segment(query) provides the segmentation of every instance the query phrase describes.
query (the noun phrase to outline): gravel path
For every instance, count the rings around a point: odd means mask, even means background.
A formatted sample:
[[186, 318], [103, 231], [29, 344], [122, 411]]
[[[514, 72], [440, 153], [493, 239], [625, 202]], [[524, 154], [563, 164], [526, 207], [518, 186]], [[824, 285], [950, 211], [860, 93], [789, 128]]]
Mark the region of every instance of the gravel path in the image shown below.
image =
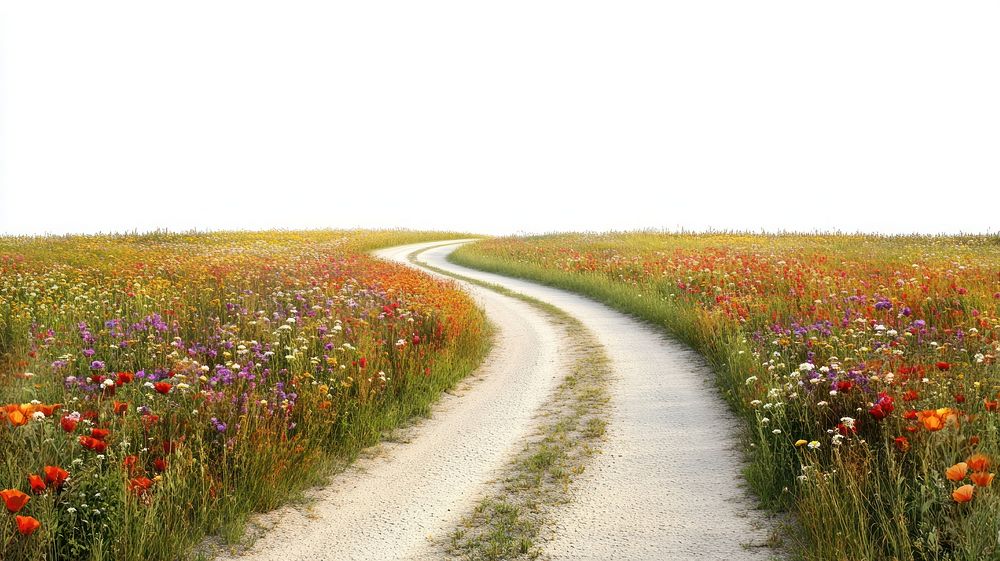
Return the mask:
[[[542, 545], [547, 558], [579, 560], [763, 560], [774, 555], [768, 548], [752, 547], [766, 541], [768, 524], [763, 515], [753, 509], [741, 488], [740, 457], [733, 449], [735, 423], [710, 383], [711, 375], [698, 356], [648, 325], [575, 294], [529, 282], [461, 267], [445, 260], [457, 245], [438, 246], [440, 242], [390, 248], [375, 255], [404, 263], [411, 252], [427, 247], [420, 260], [444, 270], [501, 285], [555, 305], [582, 321], [605, 347], [616, 375], [611, 390], [613, 411], [602, 453], [576, 481], [572, 502], [557, 511], [551, 540]], [[565, 334], [530, 305], [463, 282], [499, 330], [497, 343], [483, 367], [454, 393], [444, 397], [430, 418], [404, 433], [404, 443], [386, 443], [312, 495], [315, 500], [307, 510], [289, 507], [267, 514], [258, 521], [268, 530], [240, 560], [380, 560], [441, 558], [429, 538], [446, 535], [520, 446], [533, 427], [532, 418], [570, 365]]]
[[[497, 343], [481, 368], [435, 406], [432, 417], [403, 432], [403, 443], [388, 442], [331, 481], [329, 485], [310, 494], [313, 501], [307, 509], [287, 507], [259, 517], [256, 523], [267, 529], [248, 551], [230, 560], [361, 560], [432, 559], [440, 556], [428, 538], [446, 536], [456, 525], [460, 517], [472, 509], [479, 494], [520, 447], [533, 427], [533, 415], [546, 400], [566, 370], [570, 358], [559, 352], [566, 345], [565, 334], [542, 313], [522, 302], [469, 284], [467, 288], [498, 329]], [[433, 244], [389, 248], [375, 253], [379, 257], [404, 262], [413, 250]]]
[[421, 253], [420, 261], [468, 277], [494, 283], [553, 304], [580, 320], [601, 342], [612, 362], [615, 378], [611, 389], [613, 412], [602, 454], [574, 486], [578, 490], [570, 504], [558, 512], [553, 539], [543, 547], [552, 559], [747, 560], [767, 559], [775, 555], [772, 549], [757, 547], [768, 539], [768, 524], [762, 512], [754, 511], [741, 486], [741, 459], [733, 447], [736, 423], [711, 384], [712, 375], [699, 356], [647, 324], [573, 293], [521, 280], [461, 267], [446, 261], [446, 256], [458, 246], [444, 246]]

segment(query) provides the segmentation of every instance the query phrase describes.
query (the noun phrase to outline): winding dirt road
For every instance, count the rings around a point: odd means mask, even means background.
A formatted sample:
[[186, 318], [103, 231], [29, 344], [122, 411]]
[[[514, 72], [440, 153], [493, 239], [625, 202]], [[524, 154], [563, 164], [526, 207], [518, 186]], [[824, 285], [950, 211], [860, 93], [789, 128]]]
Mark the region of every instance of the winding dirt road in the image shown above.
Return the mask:
[[[580, 320], [605, 347], [616, 376], [611, 389], [613, 411], [602, 453], [577, 480], [572, 501], [557, 512], [551, 540], [542, 545], [546, 556], [553, 559], [749, 560], [768, 559], [772, 550], [748, 546], [763, 543], [769, 534], [764, 516], [752, 508], [740, 485], [740, 457], [732, 448], [735, 424], [710, 383], [711, 375], [696, 355], [649, 326], [588, 299], [558, 289], [453, 265], [445, 258], [458, 246], [435, 242], [380, 250], [376, 256], [408, 264], [407, 255], [424, 248], [418, 260], [441, 269], [503, 286], [557, 306]], [[316, 499], [309, 511], [287, 507], [264, 517], [276, 522], [239, 560], [346, 560], [435, 559], [441, 555], [428, 538], [448, 533], [532, 431], [532, 417], [570, 366], [565, 333], [537, 310], [523, 302], [462, 282], [498, 328], [497, 344], [482, 368], [453, 395], [445, 396], [432, 415], [410, 431], [405, 444], [385, 443], [377, 456], [362, 460], [311, 496]]]
[[768, 525], [762, 513], [753, 510], [741, 486], [741, 460], [734, 448], [736, 424], [711, 384], [712, 374], [696, 354], [649, 325], [582, 296], [531, 282], [465, 268], [448, 262], [446, 257], [457, 245], [434, 248], [420, 254], [419, 260], [441, 269], [502, 286], [555, 305], [581, 321], [603, 345], [612, 362], [615, 380], [611, 389], [613, 412], [602, 454], [575, 485], [577, 492], [571, 503], [558, 513], [554, 537], [543, 549], [554, 559], [598, 559], [721, 560], [768, 559], [774, 551], [759, 547], [768, 538]]
[[[495, 478], [512, 455], [518, 451], [533, 427], [533, 415], [553, 391], [572, 358], [560, 352], [567, 344], [565, 332], [529, 304], [463, 282], [498, 330], [495, 345], [482, 367], [436, 405], [430, 418], [403, 432], [402, 441], [382, 443], [373, 457], [362, 458], [323, 488], [310, 494], [311, 506], [305, 510], [288, 506], [263, 516], [256, 522], [267, 529], [246, 553], [229, 559], [261, 561], [434, 559], [440, 557], [429, 537], [445, 537], [457, 524], [460, 517], [471, 510], [487, 482]], [[376, 252], [377, 257], [407, 263], [408, 254], [429, 244], [390, 248]]]

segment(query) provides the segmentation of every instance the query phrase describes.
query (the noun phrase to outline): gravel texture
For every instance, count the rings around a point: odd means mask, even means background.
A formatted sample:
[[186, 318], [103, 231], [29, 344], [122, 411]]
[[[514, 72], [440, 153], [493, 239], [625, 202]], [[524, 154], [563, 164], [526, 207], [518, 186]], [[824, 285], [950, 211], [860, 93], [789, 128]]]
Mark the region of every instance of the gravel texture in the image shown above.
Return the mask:
[[542, 547], [551, 559], [746, 560], [768, 559], [776, 553], [762, 546], [770, 535], [767, 516], [753, 507], [742, 486], [741, 459], [734, 447], [737, 425], [711, 382], [712, 374], [699, 356], [653, 327], [585, 297], [535, 283], [469, 269], [448, 262], [445, 257], [458, 246], [445, 246], [422, 253], [420, 259], [438, 268], [499, 285], [554, 305], [580, 320], [606, 349], [614, 372], [611, 391], [612, 413], [602, 454], [578, 480], [572, 501], [558, 513], [552, 540]]
[[[311, 492], [308, 507], [286, 507], [258, 517], [254, 524], [262, 528], [261, 537], [246, 551], [228, 559], [253, 560], [360, 560], [433, 559], [444, 555], [432, 541], [453, 531], [461, 516], [473, 508], [480, 493], [521, 446], [534, 425], [533, 413], [545, 402], [569, 366], [559, 351], [567, 342], [564, 333], [543, 314], [526, 303], [471, 285], [465, 285], [498, 329], [496, 343], [482, 367], [436, 405], [431, 417], [376, 448], [324, 487]], [[431, 243], [380, 250], [375, 255], [404, 263], [411, 252]]]

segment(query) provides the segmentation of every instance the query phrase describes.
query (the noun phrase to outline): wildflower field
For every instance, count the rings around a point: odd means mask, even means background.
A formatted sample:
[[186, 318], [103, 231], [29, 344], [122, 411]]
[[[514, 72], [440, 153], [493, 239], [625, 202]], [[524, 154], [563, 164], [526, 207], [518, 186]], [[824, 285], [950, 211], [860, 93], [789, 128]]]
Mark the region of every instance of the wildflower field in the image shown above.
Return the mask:
[[318, 231], [21, 238], [0, 239], [0, 559], [38, 560], [180, 559], [197, 556], [206, 537], [238, 538], [250, 513], [273, 508], [318, 481], [386, 430], [425, 410], [437, 395], [476, 367], [488, 346], [486, 320], [468, 297], [451, 285], [408, 268], [369, 258], [364, 252], [379, 247], [443, 238], [442, 234], [395, 231]]
[[1000, 453], [1000, 368], [1000, 239], [993, 237], [770, 236], [727, 234], [686, 235], [639, 232], [595, 235], [575, 234], [489, 239], [460, 248], [451, 258], [459, 264], [531, 279], [576, 291], [658, 324], [699, 351], [716, 370], [719, 387], [746, 426], [747, 480], [765, 505], [793, 513], [789, 536], [794, 554], [809, 560], [1000, 560], [1000, 493], [992, 484]]

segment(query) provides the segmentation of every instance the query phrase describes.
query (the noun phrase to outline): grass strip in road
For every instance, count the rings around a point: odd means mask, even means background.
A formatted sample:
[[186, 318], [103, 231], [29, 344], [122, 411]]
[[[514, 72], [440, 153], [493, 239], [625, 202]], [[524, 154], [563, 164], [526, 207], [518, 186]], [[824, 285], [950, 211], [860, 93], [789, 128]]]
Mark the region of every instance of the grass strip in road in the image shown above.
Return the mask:
[[542, 542], [551, 526], [555, 509], [571, 500], [571, 482], [584, 471], [595, 454], [599, 452], [610, 413], [608, 388], [611, 372], [609, 361], [602, 347], [579, 320], [557, 307], [499, 285], [464, 276], [417, 261], [417, 256], [428, 248], [409, 255], [410, 261], [432, 271], [497, 292], [524, 302], [543, 312], [564, 329], [572, 343], [573, 365], [550, 399], [541, 409], [542, 419], [534, 435], [505, 469], [502, 477], [441, 545], [451, 557], [476, 561], [485, 560], [535, 559], [543, 554]]

